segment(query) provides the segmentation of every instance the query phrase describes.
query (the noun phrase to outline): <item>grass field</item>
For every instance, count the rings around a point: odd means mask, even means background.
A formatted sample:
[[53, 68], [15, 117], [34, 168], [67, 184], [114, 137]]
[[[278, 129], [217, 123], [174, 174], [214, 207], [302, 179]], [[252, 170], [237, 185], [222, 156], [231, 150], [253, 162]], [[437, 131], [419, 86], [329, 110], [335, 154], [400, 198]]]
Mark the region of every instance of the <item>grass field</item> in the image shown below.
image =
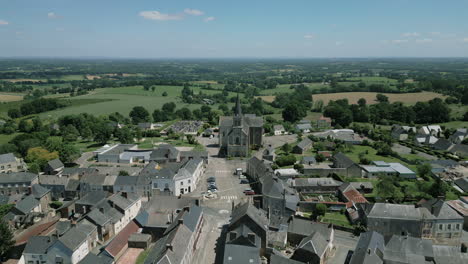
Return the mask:
[[[292, 92], [292, 88], [291, 90], [290, 88], [292, 84], [280, 84], [274, 89], [268, 89], [262, 90], [260, 91], [260, 95], [273, 95], [276, 93], [283, 93]], [[304, 85], [308, 86], [312, 90], [325, 87], [327, 86], [320, 84], [322, 83], [304, 83]]]
[[[416, 171], [416, 165], [409, 164], [402, 161], [394, 157], [390, 156], [385, 156], [377, 155], [377, 151], [373, 148], [369, 146], [355, 145], [354, 145], [351, 150], [351, 151], [343, 153], [347, 156], [352, 160], [357, 163], [361, 162], [360, 161], [359, 158], [359, 154], [367, 152], [369, 154], [365, 154], [365, 157], [372, 161], [398, 162], [406, 166], [411, 169], [411, 170]], [[407, 158], [415, 160], [422, 160], [422, 158], [418, 156], [409, 154], [408, 154]]]
[[[164, 103], [171, 102], [175, 102], [178, 108], [187, 107], [192, 110], [201, 107], [201, 104], [186, 104], [181, 101], [180, 97], [182, 86], [157, 86], [155, 92], [143, 90], [142, 86], [129, 86], [131, 87], [107, 88], [97, 89], [89, 94], [85, 95], [67, 98], [72, 104], [65, 108], [43, 113], [39, 115], [44, 118], [57, 118], [64, 115], [83, 113], [88, 113], [97, 115], [108, 114], [115, 112], [119, 112], [124, 115], [127, 116], [133, 107], [138, 106], [143, 106], [151, 113], [156, 109], [161, 108]], [[206, 94], [219, 93], [219, 91], [209, 90], [202, 90]], [[197, 94], [201, 89], [198, 87], [193, 87], [193, 91]], [[217, 109], [217, 104], [210, 106], [214, 109]], [[162, 93], [167, 92], [167, 96], [163, 97]], [[234, 96], [236, 93], [230, 93], [230, 96]], [[1, 105], [0, 110], [1, 113]]]
[[43, 79], [2, 79], [2, 81], [6, 81], [14, 83], [21, 82], [37, 82], [46, 81]]
[[21, 101], [23, 98], [23, 96], [18, 94], [12, 94], [4, 93], [0, 93], [0, 102], [4, 102]]
[[327, 223], [331, 223], [335, 225], [351, 228], [353, 227], [350, 223], [346, 216], [347, 215], [342, 214], [338, 212], [328, 212], [319, 220], [322, 222]]
[[0, 145], [5, 144], [7, 143], [17, 135], [20, 133], [15, 133], [13, 134], [8, 135], [4, 134], [0, 134]]

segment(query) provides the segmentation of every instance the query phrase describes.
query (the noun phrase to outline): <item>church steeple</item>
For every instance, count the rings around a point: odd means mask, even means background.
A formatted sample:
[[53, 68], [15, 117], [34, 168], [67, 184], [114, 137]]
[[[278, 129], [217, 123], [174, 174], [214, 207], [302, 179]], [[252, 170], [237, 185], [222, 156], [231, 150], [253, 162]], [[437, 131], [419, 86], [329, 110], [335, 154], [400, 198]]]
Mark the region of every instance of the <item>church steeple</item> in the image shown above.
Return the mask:
[[238, 91], [237, 96], [237, 97], [235, 109], [235, 116], [242, 116], [242, 112], [240, 100], [239, 93]]

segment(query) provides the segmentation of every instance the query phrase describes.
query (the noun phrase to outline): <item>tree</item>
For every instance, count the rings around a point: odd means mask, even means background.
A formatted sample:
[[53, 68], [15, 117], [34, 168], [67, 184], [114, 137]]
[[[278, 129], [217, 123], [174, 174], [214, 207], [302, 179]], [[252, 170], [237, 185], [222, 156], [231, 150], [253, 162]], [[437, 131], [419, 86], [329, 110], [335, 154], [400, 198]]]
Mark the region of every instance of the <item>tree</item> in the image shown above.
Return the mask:
[[137, 107], [133, 107], [133, 108], [129, 114], [130, 118], [132, 119], [132, 123], [135, 124], [146, 122], [150, 122], [150, 116], [148, 112], [144, 107], [140, 106], [135, 106]]
[[388, 103], [389, 101], [388, 97], [384, 95], [379, 93], [379, 94], [376, 95], [376, 100], [381, 103]]
[[0, 221], [0, 242], [1, 240], [0, 247], [0, 255], [2, 258], [5, 257], [6, 253], [14, 246], [15, 242], [13, 234], [8, 225], [5, 221], [1, 220]]
[[397, 191], [397, 189], [391, 176], [385, 176], [383, 175], [379, 177], [379, 181], [376, 186], [377, 188], [377, 195], [383, 199], [387, 199], [393, 197], [393, 196]]
[[163, 98], [164, 97], [168, 96], [168, 94], [165, 90], [162, 94]]
[[59, 155], [57, 151], [49, 152], [48, 150], [41, 147], [33, 147], [35, 148], [31, 148], [27, 151], [26, 160], [26, 161], [31, 163], [35, 163], [42, 169], [48, 161], [59, 158]]
[[289, 154], [291, 155], [282, 156], [276, 159], [276, 163], [279, 167], [290, 166], [296, 163], [296, 159], [295, 155]]
[[432, 169], [431, 165], [428, 163], [423, 163], [417, 166], [417, 172], [418, 176], [424, 179], [428, 180], [430, 177]]
[[62, 132], [63, 139], [67, 142], [72, 142], [77, 140], [79, 135], [79, 131], [77, 130], [75, 126], [70, 124], [65, 127]]
[[281, 150], [285, 152], [286, 153], [287, 153], [291, 152], [292, 148], [290, 144], [286, 143], [281, 146]]
[[25, 133], [30, 133], [33, 128], [33, 126], [30, 120], [23, 119], [19, 122], [18, 126], [18, 130]]
[[155, 92], [156, 87], [155, 86], [151, 86], [152, 93], [153, 92]]
[[59, 151], [59, 156], [61, 161], [68, 163], [70, 163], [72, 162], [79, 157], [80, 153], [79, 149], [75, 146], [71, 144], [65, 144], [63, 145], [62, 145]]
[[291, 103], [286, 106], [282, 112], [282, 116], [285, 121], [291, 122], [293, 123], [300, 120], [306, 116], [307, 115], [307, 111], [306, 110], [302, 105], [298, 104]]
[[325, 204], [320, 203], [318, 204], [317, 204], [311, 216], [311, 217], [313, 220], [317, 220], [320, 216], [324, 216], [326, 213], [328, 208], [327, 207]]
[[48, 151], [59, 151], [61, 148], [63, 144], [63, 141], [61, 137], [57, 136], [53, 136], [48, 138], [47, 139], [45, 143], [45, 147], [46, 147]]
[[176, 116], [181, 119], [186, 120], [191, 120], [192, 118], [192, 112], [187, 107], [183, 107], [175, 112]]
[[81, 133], [81, 137], [85, 140], [86, 140], [90, 139], [93, 135], [91, 129], [88, 127], [86, 127], [82, 129]]
[[128, 172], [124, 170], [120, 170], [118, 176], [129, 176], [129, 173]]
[[18, 109], [15, 108], [8, 110], [8, 116], [13, 119], [18, 118], [22, 116], [21, 111]]
[[154, 122], [163, 122], [168, 120], [168, 118], [166, 114], [160, 110], [159, 109], [155, 109], [152, 115], [153, 115], [153, 118]]
[[94, 140], [99, 143], [104, 144], [111, 139], [112, 133], [112, 128], [108, 125], [105, 123], [101, 122], [95, 126], [95, 133]]
[[323, 154], [319, 154], [319, 153], [315, 155], [315, 158], [318, 163], [325, 161], [325, 156]]
[[123, 128], [117, 130], [116, 135], [116, 136], [120, 142], [120, 143], [124, 144], [128, 144], [133, 143], [134, 136], [132, 130], [127, 127], [123, 127]]
[[174, 112], [176, 108], [176, 104], [173, 102], [169, 102], [164, 104], [163, 105], [161, 109], [164, 113], [166, 113], [170, 114], [174, 113]]

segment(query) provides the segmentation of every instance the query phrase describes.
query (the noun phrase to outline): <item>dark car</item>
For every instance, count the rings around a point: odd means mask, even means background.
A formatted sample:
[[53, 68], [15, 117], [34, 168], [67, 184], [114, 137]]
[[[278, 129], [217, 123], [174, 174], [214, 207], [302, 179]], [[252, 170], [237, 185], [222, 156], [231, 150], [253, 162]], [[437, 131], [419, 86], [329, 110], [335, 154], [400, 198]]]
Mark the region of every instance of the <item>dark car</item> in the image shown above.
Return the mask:
[[208, 190], [213, 192], [217, 192], [218, 191], [217, 187], [212, 185], [213, 186], [208, 186]]
[[207, 180], [207, 182], [211, 183], [212, 182], [216, 182], [216, 178], [214, 177], [209, 177]]
[[241, 179], [240, 184], [249, 184], [249, 181], [246, 179]]

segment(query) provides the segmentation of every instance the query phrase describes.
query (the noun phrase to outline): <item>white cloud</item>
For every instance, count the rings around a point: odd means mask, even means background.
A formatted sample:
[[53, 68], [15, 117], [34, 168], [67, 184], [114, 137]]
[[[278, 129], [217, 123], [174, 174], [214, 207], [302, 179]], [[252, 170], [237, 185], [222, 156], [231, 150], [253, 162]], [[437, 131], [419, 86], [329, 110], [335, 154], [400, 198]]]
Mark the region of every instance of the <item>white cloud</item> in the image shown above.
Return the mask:
[[403, 37], [418, 37], [422, 34], [415, 32], [410, 32], [402, 34]]
[[206, 22], [214, 21], [216, 18], [212, 16], [208, 17], [207, 17], [203, 20]]
[[430, 32], [431, 35], [435, 36], [439, 36], [443, 33], [439, 32]]
[[335, 44], [337, 46], [341, 46], [343, 43], [340, 41], [336, 41]]
[[433, 39], [429, 38], [426, 38], [422, 39], [417, 39], [416, 42], [419, 43], [429, 43], [433, 42]]
[[307, 34], [303, 36], [305, 37], [303, 38], [308, 39], [312, 39], [316, 37], [315, 34]]
[[461, 41], [467, 43], [468, 43], [468, 36], [467, 38], [465, 38]]
[[62, 17], [53, 12], [50, 12], [47, 14], [48, 18], [53, 19], [55, 19], [62, 18]]
[[184, 13], [189, 14], [187, 15], [199, 16], [204, 15], [204, 12], [200, 10], [187, 8], [185, 10], [184, 8]]
[[9, 23], [9, 22], [4, 20], [0, 20], [0, 26], [3, 25], [8, 25]]
[[158, 11], [143, 11], [139, 13], [139, 17], [140, 16], [146, 19], [151, 20], [165, 21], [172, 20], [179, 20], [183, 19], [183, 15], [181, 14], [165, 14]]
[[409, 41], [406, 39], [398, 39], [396, 40], [392, 40], [391, 42], [395, 44], [407, 43]]

